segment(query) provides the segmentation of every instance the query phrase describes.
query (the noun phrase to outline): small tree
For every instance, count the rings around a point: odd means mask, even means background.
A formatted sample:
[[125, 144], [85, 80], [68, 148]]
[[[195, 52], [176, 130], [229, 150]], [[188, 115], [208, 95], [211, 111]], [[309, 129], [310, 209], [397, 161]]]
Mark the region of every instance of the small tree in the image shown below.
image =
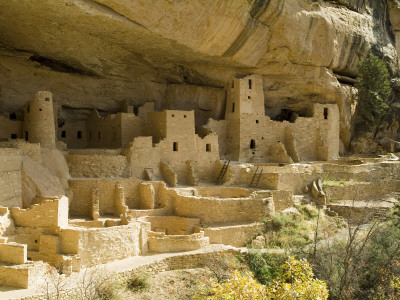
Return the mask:
[[358, 70], [360, 75], [359, 80], [356, 86], [358, 89], [358, 103], [355, 124], [356, 133], [370, 131], [379, 124], [381, 120], [388, 108], [387, 102], [391, 92], [388, 69], [382, 60], [375, 56], [370, 56], [358, 65]]

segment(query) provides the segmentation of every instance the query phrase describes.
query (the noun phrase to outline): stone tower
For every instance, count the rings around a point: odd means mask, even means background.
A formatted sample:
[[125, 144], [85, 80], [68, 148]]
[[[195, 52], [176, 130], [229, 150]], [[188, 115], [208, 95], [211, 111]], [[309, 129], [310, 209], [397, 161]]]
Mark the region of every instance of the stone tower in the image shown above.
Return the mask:
[[23, 135], [25, 139], [30, 142], [36, 143], [40, 143], [42, 147], [50, 148], [55, 146], [55, 127], [53, 106], [52, 97], [52, 93], [47, 91], [40, 91], [35, 94], [34, 99], [27, 105], [24, 112]]
[[248, 117], [245, 115], [256, 115], [265, 116], [263, 85], [263, 80], [261, 75], [252, 75], [240, 78], [234, 78], [226, 85], [227, 99], [225, 117], [225, 119], [239, 119], [242, 117]]

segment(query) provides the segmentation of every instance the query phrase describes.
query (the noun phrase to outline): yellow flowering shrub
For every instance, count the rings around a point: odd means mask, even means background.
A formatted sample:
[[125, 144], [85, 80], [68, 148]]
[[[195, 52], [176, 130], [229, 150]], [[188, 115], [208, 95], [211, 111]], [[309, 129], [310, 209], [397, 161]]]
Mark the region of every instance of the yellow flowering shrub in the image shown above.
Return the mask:
[[257, 282], [250, 273], [241, 274], [238, 270], [234, 271], [230, 279], [223, 283], [219, 283], [214, 279], [212, 279], [202, 286], [194, 295], [194, 299], [202, 299], [217, 300], [221, 299], [262, 300], [324, 300], [328, 298], [328, 291], [325, 282], [314, 278], [314, 275], [310, 265], [307, 261], [300, 261], [290, 257], [281, 268], [281, 273], [271, 286], [267, 287]]
[[307, 261], [300, 261], [293, 258], [295, 257], [290, 257], [281, 268], [282, 272], [269, 288], [267, 288], [266, 292], [269, 298], [268, 299], [281, 300], [279, 299], [292, 300], [322, 300], [328, 298], [328, 290], [325, 282], [314, 278], [314, 275], [311, 267]]
[[219, 283], [214, 279], [212, 279], [201, 287], [194, 296], [194, 299], [208, 299], [212, 300], [221, 299], [237, 299], [241, 299], [245, 300], [250, 299], [265, 299], [265, 293], [266, 287], [258, 282], [253, 278], [252, 274], [247, 272], [243, 275], [236, 269], [232, 274], [231, 278], [226, 281], [227, 282]]

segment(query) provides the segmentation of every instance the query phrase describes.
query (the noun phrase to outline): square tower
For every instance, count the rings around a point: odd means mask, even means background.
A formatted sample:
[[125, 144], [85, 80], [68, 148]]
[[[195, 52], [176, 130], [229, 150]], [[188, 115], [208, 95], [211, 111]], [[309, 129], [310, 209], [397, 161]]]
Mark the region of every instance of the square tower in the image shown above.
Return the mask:
[[225, 115], [225, 119], [238, 119], [245, 114], [265, 116], [264, 99], [263, 84], [263, 80], [261, 75], [250, 75], [245, 77], [239, 78], [234, 78], [226, 85], [227, 99]]

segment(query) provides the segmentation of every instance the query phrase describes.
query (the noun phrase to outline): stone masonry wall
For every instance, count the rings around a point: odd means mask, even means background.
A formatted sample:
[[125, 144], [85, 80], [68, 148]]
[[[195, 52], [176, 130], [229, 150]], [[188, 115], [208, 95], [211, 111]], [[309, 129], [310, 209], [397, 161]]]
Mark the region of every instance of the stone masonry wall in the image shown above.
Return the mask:
[[22, 207], [22, 190], [21, 167], [22, 160], [21, 158], [20, 151], [17, 149], [5, 148], [0, 148], [0, 206], [13, 207]]

